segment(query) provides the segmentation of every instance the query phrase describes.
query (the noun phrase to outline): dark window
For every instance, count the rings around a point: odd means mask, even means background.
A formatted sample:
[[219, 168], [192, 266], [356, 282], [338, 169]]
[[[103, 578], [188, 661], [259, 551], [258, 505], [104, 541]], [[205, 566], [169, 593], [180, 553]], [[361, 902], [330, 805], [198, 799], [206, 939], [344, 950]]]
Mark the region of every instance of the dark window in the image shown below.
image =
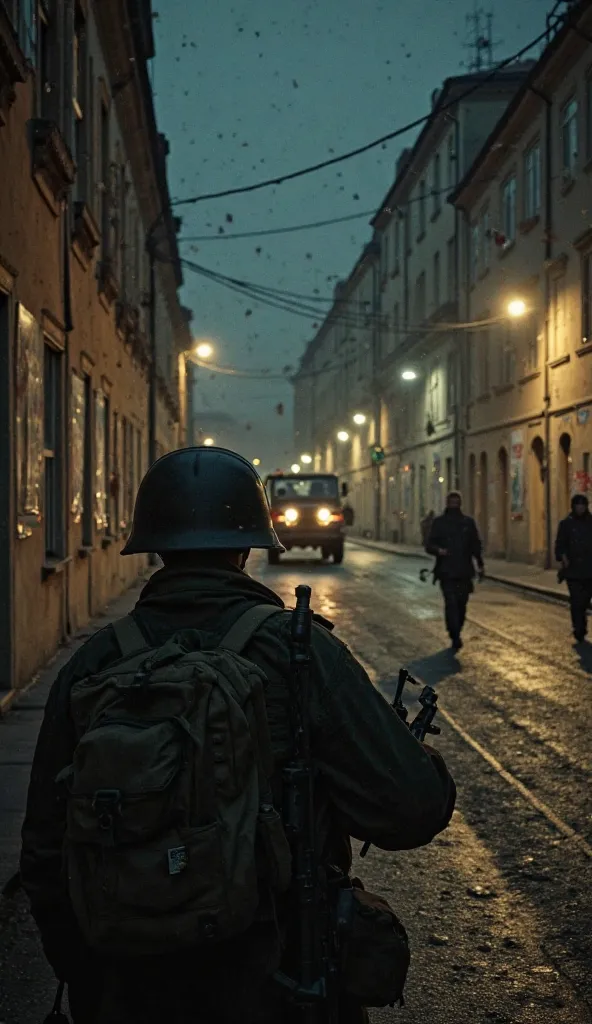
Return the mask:
[[72, 112], [73, 116], [73, 156], [77, 166], [76, 187], [76, 196], [79, 202], [88, 198], [88, 170], [90, 161], [89, 146], [89, 113], [87, 99], [87, 69], [88, 59], [87, 54], [86, 25], [80, 8], [76, 4], [73, 41]]
[[83, 497], [82, 540], [84, 546], [91, 546], [93, 541], [93, 505], [94, 501], [93, 470], [92, 421], [93, 404], [92, 399], [92, 386], [90, 377], [85, 376], [84, 380], [85, 400], [84, 443]]
[[59, 558], [63, 556], [64, 516], [61, 447], [60, 441], [63, 419], [62, 353], [46, 343], [44, 356], [44, 500], [46, 557]]
[[110, 253], [110, 190], [111, 180], [110, 151], [109, 111], [106, 104], [102, 100], [100, 110], [101, 159], [100, 163], [101, 171], [101, 181], [100, 185], [101, 196], [100, 224], [102, 236], [102, 260], [108, 260]]

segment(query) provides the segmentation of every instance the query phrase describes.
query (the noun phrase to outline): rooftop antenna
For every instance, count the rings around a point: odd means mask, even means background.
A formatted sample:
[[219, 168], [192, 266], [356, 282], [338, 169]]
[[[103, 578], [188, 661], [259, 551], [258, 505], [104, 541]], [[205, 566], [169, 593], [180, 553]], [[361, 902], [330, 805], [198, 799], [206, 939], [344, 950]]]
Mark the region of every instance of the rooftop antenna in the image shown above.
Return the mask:
[[493, 13], [478, 7], [475, 1], [473, 12], [466, 16], [466, 20], [468, 39], [464, 46], [472, 55], [467, 69], [472, 73], [477, 73], [489, 70], [495, 67], [494, 56], [494, 48], [500, 44], [493, 41], [492, 29], [493, 25]]

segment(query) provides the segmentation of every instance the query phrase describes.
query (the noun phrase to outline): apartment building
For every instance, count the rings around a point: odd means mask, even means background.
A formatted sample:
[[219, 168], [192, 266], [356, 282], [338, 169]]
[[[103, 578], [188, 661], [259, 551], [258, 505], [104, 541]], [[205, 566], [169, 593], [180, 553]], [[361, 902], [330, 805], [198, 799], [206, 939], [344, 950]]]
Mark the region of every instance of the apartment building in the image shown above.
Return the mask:
[[[5, 691], [24, 685], [61, 642], [131, 583], [145, 565], [144, 557], [118, 557], [130, 527], [135, 491], [150, 458], [183, 443], [184, 351], [190, 347], [189, 314], [179, 303], [180, 274], [176, 238], [166, 179], [167, 143], [156, 127], [148, 67], [154, 52], [150, 0], [4, 0], [0, 5], [0, 686]], [[156, 255], [151, 265], [149, 240]]]
[[465, 470], [468, 507], [475, 512], [490, 554], [550, 565], [557, 523], [568, 511], [572, 493], [591, 491], [590, 462], [592, 438], [592, 3], [572, 4], [569, 17], [549, 44], [451, 198], [464, 220], [463, 267], [466, 321], [483, 321], [483, 328], [470, 332], [466, 352], [467, 389], [463, 428], [466, 438]]

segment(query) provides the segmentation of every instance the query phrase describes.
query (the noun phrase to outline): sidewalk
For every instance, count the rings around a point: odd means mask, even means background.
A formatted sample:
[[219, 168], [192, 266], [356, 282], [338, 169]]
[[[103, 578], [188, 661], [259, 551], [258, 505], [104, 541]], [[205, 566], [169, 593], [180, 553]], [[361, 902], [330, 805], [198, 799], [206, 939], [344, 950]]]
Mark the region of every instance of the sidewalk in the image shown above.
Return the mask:
[[[546, 570], [537, 566], [497, 559], [490, 559], [486, 557], [485, 562], [487, 579], [512, 587], [557, 600], [568, 602], [569, 598], [566, 585], [557, 583], [557, 570]], [[348, 537], [348, 543], [370, 548], [399, 556], [422, 558], [433, 565], [434, 558], [426, 554], [423, 548], [410, 545], [395, 544], [385, 541], [377, 541], [356, 537]]]
[[[94, 619], [61, 648], [48, 665], [35, 676], [31, 685], [24, 691], [11, 692], [9, 700], [5, 697], [0, 716], [0, 891], [17, 869], [20, 849], [20, 831], [25, 809], [29, 777], [38, 732], [42, 720], [45, 703], [52, 684], [61, 669], [73, 654], [93, 633], [126, 614], [133, 608], [145, 583], [154, 570], [149, 569], [131, 588], [109, 605], [106, 611]], [[10, 708], [10, 714], [5, 713]]]

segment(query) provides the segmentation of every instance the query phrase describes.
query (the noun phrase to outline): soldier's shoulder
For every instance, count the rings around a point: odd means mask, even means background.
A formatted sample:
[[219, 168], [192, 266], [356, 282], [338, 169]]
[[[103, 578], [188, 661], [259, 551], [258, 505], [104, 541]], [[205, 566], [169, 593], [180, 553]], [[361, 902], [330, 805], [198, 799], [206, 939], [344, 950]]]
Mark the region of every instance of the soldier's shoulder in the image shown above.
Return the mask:
[[108, 623], [88, 637], [73, 653], [60, 673], [61, 677], [71, 685], [76, 681], [100, 671], [109, 665], [120, 654], [112, 624]]

